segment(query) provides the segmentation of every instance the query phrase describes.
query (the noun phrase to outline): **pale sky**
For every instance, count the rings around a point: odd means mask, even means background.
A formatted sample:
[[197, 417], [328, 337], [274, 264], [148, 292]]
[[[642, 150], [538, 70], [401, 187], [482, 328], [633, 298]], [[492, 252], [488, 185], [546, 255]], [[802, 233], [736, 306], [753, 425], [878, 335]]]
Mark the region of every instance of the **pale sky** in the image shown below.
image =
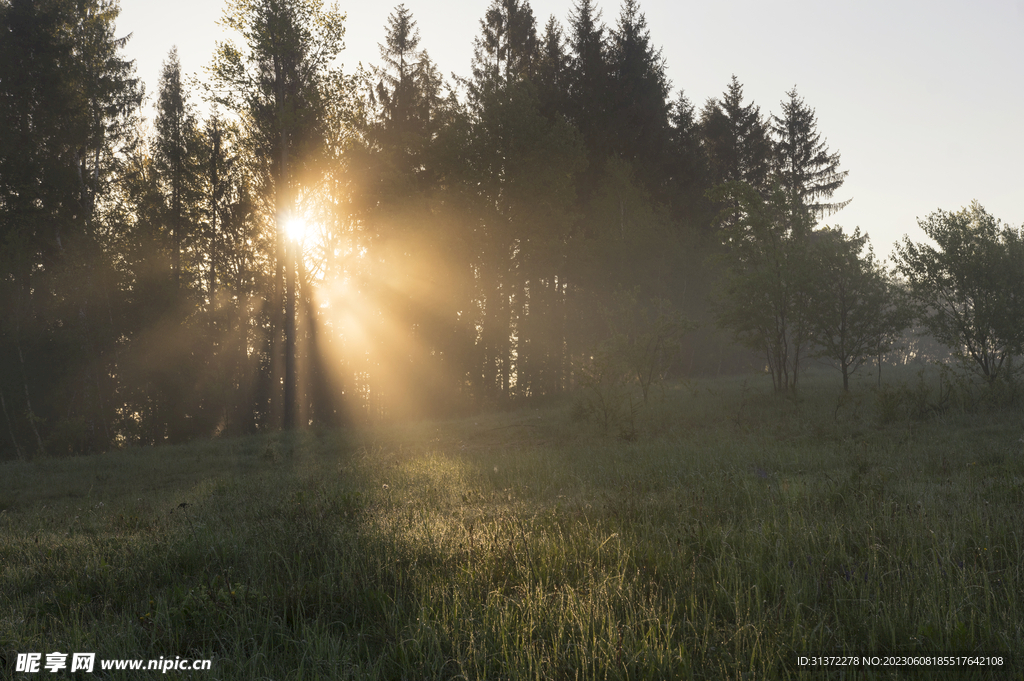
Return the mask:
[[[1024, 0], [867, 0], [839, 3], [749, 0], [684, 3], [666, 0], [640, 0], [654, 44], [662, 49], [675, 95], [681, 88], [699, 110], [707, 98], [721, 95], [734, 73], [743, 85], [746, 101], [754, 101], [764, 114], [778, 113], [786, 92], [795, 85], [806, 102], [816, 110], [819, 128], [832, 151], [840, 151], [848, 179], [835, 199], [853, 198], [851, 205], [825, 221], [851, 231], [856, 225], [869, 233], [877, 256], [888, 257], [894, 243], [907, 233], [915, 240], [923, 238], [916, 221], [937, 209], [956, 210], [977, 199], [991, 214], [1018, 228], [1024, 220]], [[215, 43], [225, 35], [217, 24], [224, 5], [214, 0], [121, 0], [118, 34], [133, 33], [125, 52], [135, 60], [149, 96], [155, 96], [161, 65], [172, 45], [177, 45], [184, 72], [203, 76]], [[421, 43], [445, 75], [469, 75], [473, 41], [490, 0], [404, 0], [420, 27]], [[344, 71], [377, 62], [388, 16], [397, 4], [338, 2], [347, 15]], [[552, 14], [565, 26], [575, 0], [531, 0], [540, 30]], [[619, 0], [598, 1], [604, 23], [612, 27], [619, 13]]]

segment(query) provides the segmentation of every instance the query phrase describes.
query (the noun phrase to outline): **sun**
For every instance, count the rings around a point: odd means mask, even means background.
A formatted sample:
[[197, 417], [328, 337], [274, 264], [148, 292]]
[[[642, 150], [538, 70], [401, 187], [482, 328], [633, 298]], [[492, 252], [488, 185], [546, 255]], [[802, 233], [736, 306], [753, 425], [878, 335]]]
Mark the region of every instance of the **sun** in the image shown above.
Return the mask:
[[302, 242], [307, 234], [308, 228], [307, 223], [301, 217], [293, 217], [286, 222], [285, 227], [285, 232], [288, 239], [298, 243]]

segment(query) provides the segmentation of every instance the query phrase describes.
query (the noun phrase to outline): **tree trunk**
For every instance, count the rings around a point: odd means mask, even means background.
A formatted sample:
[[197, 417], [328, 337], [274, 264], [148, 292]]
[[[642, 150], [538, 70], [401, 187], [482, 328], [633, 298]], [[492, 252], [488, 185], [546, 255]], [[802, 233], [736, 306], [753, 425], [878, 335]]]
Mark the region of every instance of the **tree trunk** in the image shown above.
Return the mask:
[[275, 55], [274, 62], [278, 120], [280, 127], [280, 163], [276, 187], [276, 203], [278, 238], [285, 241], [282, 251], [284, 272], [283, 292], [284, 296], [284, 343], [283, 430], [293, 430], [296, 424], [295, 411], [296, 388], [295, 365], [295, 268], [293, 250], [284, 235], [284, 221], [291, 216], [292, 200], [289, 185], [288, 130], [284, 105], [284, 75], [280, 57]]
[[15, 435], [12, 423], [7, 408], [2, 389], [0, 389], [0, 405], [2, 407], [7, 424], [12, 443], [20, 460], [25, 460], [25, 455]]

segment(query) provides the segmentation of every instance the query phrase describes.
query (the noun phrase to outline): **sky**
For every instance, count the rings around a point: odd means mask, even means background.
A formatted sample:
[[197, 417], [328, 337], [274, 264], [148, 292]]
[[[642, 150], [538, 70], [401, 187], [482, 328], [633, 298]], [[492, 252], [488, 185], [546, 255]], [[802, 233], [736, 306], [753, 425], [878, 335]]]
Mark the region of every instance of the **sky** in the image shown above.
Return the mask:
[[[925, 238], [916, 221], [939, 209], [954, 211], [977, 199], [992, 215], [1015, 227], [1024, 226], [1024, 57], [1020, 47], [1024, 28], [1024, 0], [864, 0], [840, 3], [805, 0], [725, 0], [684, 3], [673, 0], [639, 0], [654, 45], [661, 48], [675, 97], [681, 88], [698, 110], [708, 98], [720, 96], [734, 73], [744, 88], [745, 100], [757, 104], [764, 115], [781, 113], [780, 103], [793, 86], [817, 115], [818, 129], [850, 175], [834, 199], [853, 202], [824, 222], [850, 231], [857, 226], [869, 234], [877, 257], [887, 258], [904, 234], [917, 242]], [[150, 99], [155, 97], [161, 65], [176, 44], [184, 72], [203, 78], [217, 41], [230, 37], [218, 24], [224, 5], [216, 0], [121, 0], [118, 34], [133, 34], [124, 52], [135, 60]], [[404, 0], [420, 29], [421, 43], [445, 75], [468, 75], [479, 24], [491, 0]], [[396, 4], [338, 2], [339, 9], [346, 14], [346, 48], [340, 59], [346, 72], [377, 63], [387, 21]], [[576, 0], [530, 0], [540, 30], [553, 14], [564, 27]], [[597, 0], [605, 24], [613, 27], [620, 11], [619, 0]]]

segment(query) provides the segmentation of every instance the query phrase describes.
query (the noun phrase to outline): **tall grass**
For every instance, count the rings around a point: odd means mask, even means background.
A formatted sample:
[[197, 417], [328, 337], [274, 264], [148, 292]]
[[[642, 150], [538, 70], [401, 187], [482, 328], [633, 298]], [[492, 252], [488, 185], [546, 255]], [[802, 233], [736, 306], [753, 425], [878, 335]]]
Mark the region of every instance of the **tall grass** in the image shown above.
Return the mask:
[[846, 397], [831, 376], [811, 376], [798, 399], [776, 398], [762, 377], [674, 386], [644, 415], [640, 437], [631, 442], [608, 437], [559, 409], [486, 415], [459, 421], [409, 424], [362, 432], [279, 435], [0, 465], [0, 674], [12, 677], [16, 652], [95, 652], [102, 658], [210, 657], [213, 672], [169, 673], [165, 678], [270, 679], [720, 679], [822, 678], [830, 673], [798, 666], [797, 655], [991, 653], [1007, 659], [1003, 668], [850, 668], [831, 672], [834, 678], [1024, 678], [1024, 567], [1024, 447], [1021, 411], [912, 410], [905, 403], [923, 389], [927, 406], [934, 376], [906, 376], [881, 391], [862, 385]]

